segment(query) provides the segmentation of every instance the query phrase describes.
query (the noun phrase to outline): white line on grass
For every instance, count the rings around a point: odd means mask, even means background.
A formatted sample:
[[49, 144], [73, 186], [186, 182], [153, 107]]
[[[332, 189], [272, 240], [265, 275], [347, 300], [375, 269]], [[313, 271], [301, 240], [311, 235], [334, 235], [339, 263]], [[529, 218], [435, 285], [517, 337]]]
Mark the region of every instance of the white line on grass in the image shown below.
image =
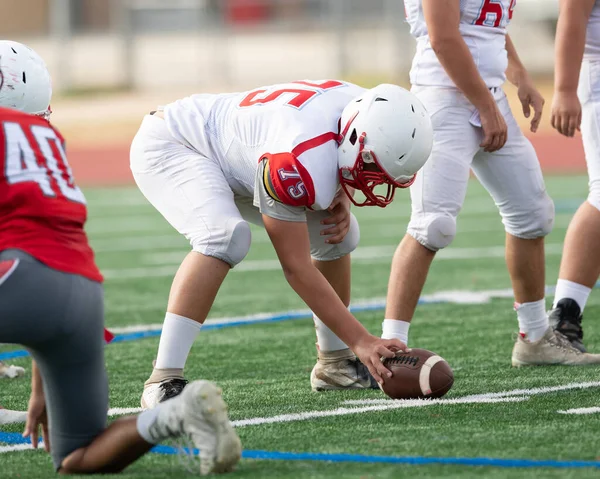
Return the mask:
[[577, 408], [565, 410], [562, 410], [556, 411], [560, 414], [576, 415], [580, 415], [593, 414], [600, 413], [600, 407], [588, 407], [586, 408]]
[[[479, 399], [494, 399], [501, 398], [531, 396], [578, 389], [587, 389], [600, 387], [600, 381], [592, 382], [572, 383], [564, 385], [512, 390], [464, 396], [462, 399], [466, 400]], [[366, 399], [362, 400], [347, 400], [343, 404], [352, 405], [381, 404], [389, 403], [393, 400], [387, 399]]]
[[[388, 399], [376, 400], [355, 400], [345, 401], [344, 404], [352, 404], [361, 405], [361, 407], [340, 407], [332, 410], [318, 411], [311, 411], [267, 417], [260, 417], [231, 421], [235, 427], [243, 427], [268, 424], [303, 421], [319, 418], [352, 415], [367, 412], [373, 412], [409, 408], [425, 407], [439, 405], [489, 404], [523, 402], [529, 400], [530, 396], [562, 391], [600, 387], [600, 382], [587, 382], [585, 383], [572, 383], [567, 385], [515, 390], [466, 396], [452, 399], [406, 400], [392, 400]], [[142, 408], [113, 408], [108, 411], [109, 416], [118, 416], [132, 414], [140, 412]], [[0, 446], [0, 453], [30, 450], [31, 444], [19, 444], [11, 446]], [[600, 412], [600, 408], [584, 408], [570, 411], [578, 411], [596, 409]]]
[[[153, 267], [146, 267], [103, 270], [104, 277], [108, 280], [118, 281], [138, 278], [163, 277], [173, 276], [185, 253], [183, 252], [144, 255], [141, 262], [160, 265]], [[503, 258], [505, 253], [504, 246], [494, 246], [492, 247], [470, 248], [462, 248], [456, 247], [440, 251], [436, 256], [436, 261], [445, 260], [474, 260], [488, 258]], [[372, 263], [389, 263], [397, 245], [387, 245], [358, 248], [352, 255], [352, 261], [359, 263], [365, 261]], [[281, 269], [279, 260], [248, 260], [241, 263], [231, 271], [235, 273], [254, 271], [272, 271]], [[546, 255], [562, 254], [562, 243], [546, 244]]]

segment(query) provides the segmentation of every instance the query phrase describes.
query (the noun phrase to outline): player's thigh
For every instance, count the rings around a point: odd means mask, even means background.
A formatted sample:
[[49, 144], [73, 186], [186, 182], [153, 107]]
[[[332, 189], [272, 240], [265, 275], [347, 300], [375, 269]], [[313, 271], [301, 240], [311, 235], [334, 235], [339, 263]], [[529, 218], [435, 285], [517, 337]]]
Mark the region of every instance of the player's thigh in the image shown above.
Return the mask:
[[90, 444], [106, 427], [108, 400], [108, 384], [104, 365], [103, 306], [103, 290], [100, 284], [79, 276], [56, 271], [38, 262], [26, 254], [10, 250], [0, 253], [0, 261], [18, 260], [17, 265], [12, 274], [6, 277], [0, 286], [0, 306], [3, 312], [3, 319], [0, 323], [0, 341], [22, 344], [30, 351], [39, 368], [43, 381], [50, 431], [51, 452], [55, 466], [59, 467], [63, 459], [75, 450]]
[[503, 223], [507, 232], [521, 238], [530, 239], [544, 236], [551, 231], [554, 220], [554, 205], [547, 193], [540, 165], [535, 151], [529, 140], [525, 137], [509, 109], [508, 102], [505, 98], [499, 103], [508, 127], [507, 143], [499, 150], [491, 153], [480, 151], [473, 162], [473, 170], [478, 179], [491, 195], [500, 211]]
[[232, 266], [240, 262], [248, 252], [251, 238], [248, 224], [243, 220], [234, 200], [234, 195], [220, 167], [217, 162], [191, 151], [181, 144], [168, 140], [155, 140], [151, 138], [147, 143], [141, 142], [132, 146], [132, 171], [138, 187], [149, 201], [177, 231], [188, 239], [194, 251], [223, 260]]
[[436, 250], [448, 245], [454, 236], [456, 218], [462, 207], [466, 194], [472, 159], [478, 150], [481, 139], [480, 129], [474, 127], [469, 121], [475, 108], [459, 93], [450, 90], [436, 89], [427, 89], [418, 93], [418, 97], [422, 100], [431, 116], [433, 128], [433, 144], [431, 156], [417, 174], [415, 182], [410, 188], [412, 207], [412, 213], [408, 232], [428, 248]]
[[[0, 342], [18, 344], [29, 346], [33, 344], [50, 341], [60, 333], [65, 310], [71, 296], [70, 285], [70, 276], [48, 268], [23, 251], [15, 249], [0, 251]], [[54, 307], [49, 308], [49, 300]]]
[[584, 61], [582, 65], [578, 93], [582, 106], [582, 112], [581, 131], [589, 178], [589, 185], [590, 193], [588, 199], [589, 202], [598, 209], [600, 209], [600, 62], [594, 62]]
[[324, 225], [320, 222], [332, 215], [326, 211], [310, 211], [306, 213], [311, 251], [311, 256], [315, 259], [321, 261], [331, 261], [336, 260], [353, 252], [358, 245], [360, 238], [360, 231], [358, 223], [355, 217], [351, 212], [349, 229], [342, 241], [337, 244], [325, 243], [330, 236], [322, 235], [321, 232], [332, 227], [334, 225]]
[[44, 387], [50, 426], [51, 453], [55, 466], [59, 467], [63, 460], [74, 451], [87, 446], [106, 429], [107, 422], [108, 400], [108, 381], [105, 366], [103, 329], [104, 325], [103, 308], [103, 291], [101, 285], [90, 281], [82, 277], [75, 277], [73, 287], [74, 294], [69, 306], [66, 321], [73, 333], [58, 339], [51, 344], [38, 345], [32, 348], [32, 354], [38, 365], [44, 379]]

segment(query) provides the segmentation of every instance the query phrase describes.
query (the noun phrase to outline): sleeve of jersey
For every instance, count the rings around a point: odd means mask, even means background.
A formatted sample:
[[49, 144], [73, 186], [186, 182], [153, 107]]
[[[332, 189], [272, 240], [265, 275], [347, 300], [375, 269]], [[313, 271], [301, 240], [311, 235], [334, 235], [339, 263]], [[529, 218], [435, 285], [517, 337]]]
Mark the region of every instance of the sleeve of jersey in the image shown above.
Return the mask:
[[310, 175], [294, 154], [290, 153], [282, 153], [278, 154], [267, 154], [262, 156], [265, 163], [265, 168], [263, 174], [263, 183], [268, 194], [276, 201], [290, 206], [311, 208], [315, 201], [315, 190], [313, 181]]
[[254, 202], [254, 206], [258, 208], [261, 214], [280, 220], [294, 222], [306, 222], [305, 206], [291, 206], [280, 201], [276, 195], [269, 179], [269, 165], [267, 160], [264, 156], [258, 166], [255, 181]]

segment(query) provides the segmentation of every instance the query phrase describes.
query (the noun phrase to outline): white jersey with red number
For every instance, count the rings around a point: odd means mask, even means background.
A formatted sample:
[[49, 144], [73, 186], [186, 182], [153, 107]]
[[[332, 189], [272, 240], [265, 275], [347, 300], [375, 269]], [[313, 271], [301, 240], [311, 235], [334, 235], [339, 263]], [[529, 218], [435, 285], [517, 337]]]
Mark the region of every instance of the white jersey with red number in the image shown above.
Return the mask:
[[0, 251], [11, 249], [20, 249], [50, 267], [63, 272], [81, 275], [95, 281], [102, 281], [102, 277], [95, 263], [93, 253], [84, 230], [87, 214], [85, 198], [74, 182], [66, 157], [63, 137], [47, 121], [42, 118], [10, 109], [0, 108]]
[[[505, 80], [505, 73], [508, 63], [505, 42], [506, 29], [511, 19], [516, 0], [460, 0], [460, 19], [459, 30], [471, 53], [481, 76], [489, 88], [501, 86]], [[407, 20], [410, 25], [412, 34], [417, 40], [417, 49], [411, 68], [410, 77], [412, 85], [450, 87], [455, 86], [440, 63], [430, 43], [422, 6], [422, 0], [405, 0], [405, 5]]]
[[339, 187], [337, 157], [338, 122], [344, 108], [352, 100], [363, 93], [364, 89], [352, 84], [331, 80], [305, 81], [267, 86], [246, 92], [214, 95], [207, 94], [195, 95], [177, 101], [164, 107], [164, 116], [170, 133], [181, 143], [204, 156], [218, 161], [230, 187], [236, 195], [254, 198], [254, 204], [265, 214], [269, 215], [268, 206], [260, 197], [263, 192], [278, 204], [287, 206], [323, 210], [329, 207]]
[[589, 60], [600, 60], [600, 0], [596, 0], [594, 5], [588, 22], [585, 47], [584, 55], [584, 59]]

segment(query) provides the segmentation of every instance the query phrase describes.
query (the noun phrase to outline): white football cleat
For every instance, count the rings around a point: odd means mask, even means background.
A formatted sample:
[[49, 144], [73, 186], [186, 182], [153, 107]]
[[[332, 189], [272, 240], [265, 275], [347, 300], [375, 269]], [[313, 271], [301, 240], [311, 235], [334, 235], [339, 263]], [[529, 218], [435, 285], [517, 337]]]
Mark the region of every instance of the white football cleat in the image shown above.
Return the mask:
[[523, 338], [519, 335], [514, 346], [512, 357], [512, 363], [513, 367], [544, 365], [567, 365], [571, 366], [586, 365], [600, 365], [600, 354], [583, 353], [572, 345], [570, 341], [561, 333], [549, 327], [542, 338], [534, 342], [530, 342]]
[[0, 361], [0, 378], [10, 378], [12, 379], [18, 377], [24, 376], [25, 372], [24, 368], [12, 365], [7, 365]]
[[163, 438], [172, 437], [188, 436], [200, 451], [201, 466], [200, 471], [202, 475], [227, 472], [232, 470], [241, 457], [241, 442], [228, 418], [227, 407], [222, 397], [222, 391], [212, 382], [202, 380], [190, 383], [180, 395], [163, 403], [155, 420], [149, 429], [150, 435], [160, 442]]
[[26, 423], [27, 411], [17, 411], [4, 409], [0, 407], [0, 425]]
[[337, 390], [352, 389], [377, 389], [379, 386], [368, 370], [366, 366], [359, 361], [350, 349], [345, 349], [337, 351], [318, 352], [318, 360], [311, 373], [311, 387], [313, 391]]

